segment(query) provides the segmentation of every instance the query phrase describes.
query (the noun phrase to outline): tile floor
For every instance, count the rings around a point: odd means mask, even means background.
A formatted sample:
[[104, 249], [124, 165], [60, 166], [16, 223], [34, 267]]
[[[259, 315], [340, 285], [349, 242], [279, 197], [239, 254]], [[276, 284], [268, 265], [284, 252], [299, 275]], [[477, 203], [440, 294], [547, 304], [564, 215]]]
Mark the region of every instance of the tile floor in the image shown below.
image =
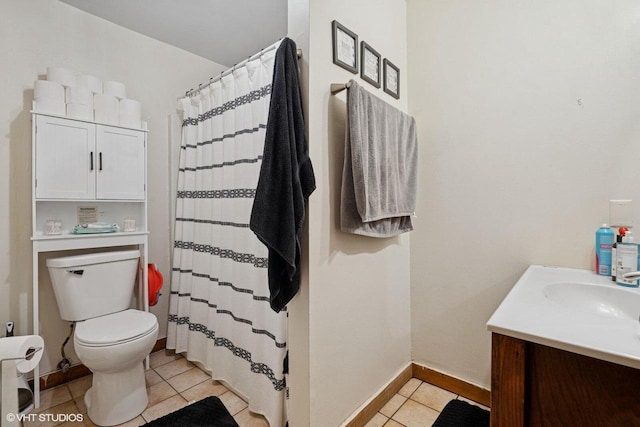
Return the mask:
[[[266, 418], [249, 412], [247, 403], [220, 383], [211, 379], [210, 375], [200, 369], [181, 356], [166, 350], [161, 350], [150, 355], [150, 369], [145, 373], [149, 398], [149, 405], [141, 415], [121, 426], [139, 426], [208, 396], [218, 396], [232, 415], [240, 427], [269, 427]], [[60, 386], [41, 392], [41, 406], [37, 412], [55, 414], [84, 414], [82, 422], [51, 423], [25, 422], [25, 427], [57, 425], [67, 427], [94, 426], [86, 414], [87, 410], [83, 400], [85, 391], [91, 386], [92, 376], [86, 376]]]
[[411, 378], [390, 400], [364, 427], [399, 427], [403, 426], [410, 427], [430, 427], [449, 401], [456, 398], [489, 410], [484, 406], [455, 394], [415, 378]]
[[[247, 403], [220, 383], [211, 379], [208, 374], [181, 356], [165, 349], [151, 354], [150, 361], [151, 369], [145, 372], [149, 397], [149, 405], [142, 415], [120, 426], [139, 426], [183, 407], [190, 403], [212, 395], [218, 396], [232, 415], [240, 427], [268, 427], [265, 417], [249, 412]], [[431, 426], [448, 401], [455, 398], [466, 399], [412, 377], [402, 388], [376, 415], [365, 427], [398, 427]], [[86, 408], [83, 400], [84, 394], [91, 385], [91, 375], [57, 387], [41, 392], [41, 406], [38, 412], [48, 414], [83, 414], [84, 422], [49, 423], [25, 422], [25, 427], [56, 425], [66, 427], [95, 426], [86, 415]], [[471, 401], [467, 402], [486, 408]]]

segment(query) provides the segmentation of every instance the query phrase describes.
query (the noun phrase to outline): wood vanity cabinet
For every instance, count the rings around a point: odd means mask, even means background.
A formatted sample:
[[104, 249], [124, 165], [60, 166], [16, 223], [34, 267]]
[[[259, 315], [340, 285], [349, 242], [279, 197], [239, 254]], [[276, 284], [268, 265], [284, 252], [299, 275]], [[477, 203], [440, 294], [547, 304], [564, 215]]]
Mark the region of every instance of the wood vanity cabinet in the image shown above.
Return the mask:
[[492, 333], [491, 420], [491, 427], [572, 427], [629, 427], [640, 426], [640, 370], [625, 366], [499, 334]]

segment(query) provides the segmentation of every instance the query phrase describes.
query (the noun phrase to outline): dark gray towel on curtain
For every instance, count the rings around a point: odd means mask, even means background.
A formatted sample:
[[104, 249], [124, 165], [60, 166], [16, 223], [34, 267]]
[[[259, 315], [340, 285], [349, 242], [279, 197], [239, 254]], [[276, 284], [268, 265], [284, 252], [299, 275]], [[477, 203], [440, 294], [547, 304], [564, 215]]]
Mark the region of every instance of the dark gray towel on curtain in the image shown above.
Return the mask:
[[308, 144], [306, 139], [298, 68], [296, 44], [290, 38], [284, 38], [279, 47], [276, 54], [271, 96], [264, 148], [264, 152], [256, 194], [251, 214], [250, 228], [269, 249], [268, 272], [271, 307], [277, 312], [281, 311], [299, 290], [300, 271], [301, 232], [305, 214], [305, 204], [309, 196], [315, 189], [315, 178], [308, 152]]

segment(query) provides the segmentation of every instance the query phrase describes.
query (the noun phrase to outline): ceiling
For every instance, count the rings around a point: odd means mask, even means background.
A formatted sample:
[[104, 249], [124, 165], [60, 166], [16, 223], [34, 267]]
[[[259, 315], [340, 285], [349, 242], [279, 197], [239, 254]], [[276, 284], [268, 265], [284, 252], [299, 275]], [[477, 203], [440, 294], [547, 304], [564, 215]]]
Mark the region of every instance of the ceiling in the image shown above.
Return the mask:
[[287, 35], [287, 0], [97, 0], [59, 0], [65, 3], [119, 25], [224, 65], [231, 66]]

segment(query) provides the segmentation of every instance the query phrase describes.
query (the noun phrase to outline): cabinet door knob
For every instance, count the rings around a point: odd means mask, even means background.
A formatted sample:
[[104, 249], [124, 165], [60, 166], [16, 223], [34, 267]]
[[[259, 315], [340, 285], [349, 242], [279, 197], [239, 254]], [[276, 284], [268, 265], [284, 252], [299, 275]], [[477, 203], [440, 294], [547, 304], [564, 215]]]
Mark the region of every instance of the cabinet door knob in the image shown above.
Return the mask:
[[102, 152], [100, 152], [99, 155], [99, 171], [102, 171], [103, 168], [102, 163]]
[[90, 171], [93, 171], [94, 169], [94, 153], [92, 152], [90, 152]]

